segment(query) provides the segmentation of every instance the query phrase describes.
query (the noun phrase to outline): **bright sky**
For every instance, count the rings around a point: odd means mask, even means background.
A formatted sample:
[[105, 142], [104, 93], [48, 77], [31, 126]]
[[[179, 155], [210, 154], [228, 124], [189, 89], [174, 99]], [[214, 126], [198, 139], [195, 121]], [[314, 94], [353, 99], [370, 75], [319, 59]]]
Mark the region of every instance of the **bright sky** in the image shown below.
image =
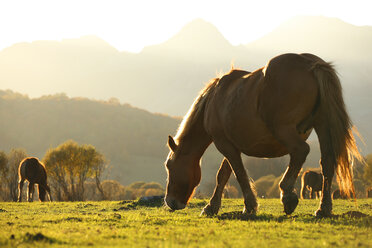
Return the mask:
[[254, 1], [246, 0], [144, 0], [103, 0], [99, 1], [93, 0], [0, 0], [0, 50], [15, 43], [27, 41], [42, 40], [60, 40], [66, 38], [78, 38], [85, 35], [95, 35], [103, 39], [119, 50], [138, 52], [145, 46], [163, 42], [179, 31], [186, 24], [196, 18], [201, 18], [214, 24], [229, 41], [234, 45], [247, 43], [269, 32], [282, 22], [298, 15], [320, 15], [339, 18], [347, 22], [357, 25], [372, 25], [372, 0], [258, 0]]

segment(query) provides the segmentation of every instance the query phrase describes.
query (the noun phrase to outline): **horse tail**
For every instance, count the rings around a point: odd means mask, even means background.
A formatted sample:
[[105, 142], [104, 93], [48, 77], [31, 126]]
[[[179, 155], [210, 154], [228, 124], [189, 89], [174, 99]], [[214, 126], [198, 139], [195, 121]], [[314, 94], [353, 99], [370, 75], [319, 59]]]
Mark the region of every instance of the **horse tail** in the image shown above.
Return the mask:
[[341, 192], [350, 197], [350, 193], [352, 193], [355, 199], [355, 192], [353, 182], [353, 175], [352, 168], [354, 159], [361, 161], [363, 161], [362, 155], [359, 152], [352, 132], [353, 126], [346, 109], [343, 98], [341, 84], [336, 72], [331, 63], [328, 63], [320, 60], [314, 63], [311, 69], [318, 82], [320, 95], [319, 100], [319, 110], [328, 132], [327, 144], [325, 145], [333, 158], [332, 158], [335, 163], [335, 168], [337, 176], [337, 180]]
[[305, 198], [306, 184], [306, 180], [305, 176], [307, 175], [307, 172], [304, 172], [301, 178], [301, 188], [300, 195], [301, 199], [304, 199]]

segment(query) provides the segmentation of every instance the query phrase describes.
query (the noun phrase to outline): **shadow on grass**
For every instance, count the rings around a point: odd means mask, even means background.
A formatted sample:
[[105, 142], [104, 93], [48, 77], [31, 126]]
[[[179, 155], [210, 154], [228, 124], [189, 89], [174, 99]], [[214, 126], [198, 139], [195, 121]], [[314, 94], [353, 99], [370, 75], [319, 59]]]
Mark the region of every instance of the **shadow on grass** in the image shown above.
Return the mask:
[[[119, 202], [119, 205], [121, 205], [121, 207], [113, 209], [114, 211], [127, 210], [135, 210], [139, 208], [137, 207], [166, 207], [164, 200], [164, 196], [151, 196], [149, 197], [142, 197], [139, 199], [134, 201], [130, 200], [126, 200]], [[205, 206], [207, 203], [207, 201], [201, 201], [199, 202], [193, 202], [189, 203], [187, 207], [190, 208], [199, 208]]]
[[83, 219], [78, 217], [65, 217], [67, 218], [63, 218], [54, 220], [43, 220], [40, 222], [45, 223], [50, 223], [54, 224], [66, 222], [83, 222]]
[[319, 222], [332, 224], [337, 225], [353, 225], [372, 226], [372, 216], [363, 213], [358, 211], [349, 211], [343, 214], [339, 215], [333, 215], [332, 217], [324, 218], [320, 218], [310, 214], [292, 215], [287, 215], [275, 216], [271, 214], [264, 214], [252, 215], [244, 214], [240, 211], [234, 211], [232, 212], [222, 213], [221, 215], [213, 216], [211, 218], [216, 218], [220, 220], [230, 220], [253, 221], [257, 221], [276, 222], [280, 223], [289, 221], [293, 221], [307, 223], [319, 223]]
[[[52, 244], [57, 243], [57, 244], [61, 244], [63, 243], [57, 240], [58, 239], [48, 237], [40, 232], [33, 234], [28, 232], [24, 235], [23, 240], [23, 242], [27, 243], [40, 242]], [[14, 239], [14, 235], [11, 235], [11, 239]]]
[[125, 210], [134, 210], [138, 208], [139, 207], [163, 207], [164, 205], [164, 196], [151, 196], [149, 197], [142, 197], [136, 201], [126, 200], [120, 202], [119, 205], [124, 205], [120, 207], [113, 209], [114, 211]]

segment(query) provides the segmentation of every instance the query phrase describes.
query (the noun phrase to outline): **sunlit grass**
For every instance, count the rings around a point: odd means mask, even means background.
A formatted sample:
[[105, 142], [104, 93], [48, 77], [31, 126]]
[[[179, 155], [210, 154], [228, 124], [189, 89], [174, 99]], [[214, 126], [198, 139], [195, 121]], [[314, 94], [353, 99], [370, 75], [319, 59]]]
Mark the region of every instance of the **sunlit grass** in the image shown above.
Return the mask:
[[[218, 216], [211, 217], [199, 216], [201, 210], [207, 202], [206, 200], [192, 200], [188, 208], [180, 211], [172, 212], [163, 207], [142, 206], [136, 202], [113, 202], [109, 201], [99, 202], [0, 203], [0, 246], [14, 247], [18, 246], [31, 247], [59, 246], [72, 247], [92, 246], [109, 247], [242, 247], [372, 247], [371, 227], [372, 221], [372, 199], [366, 199], [358, 200], [357, 205], [353, 201], [339, 200], [334, 201], [334, 213], [338, 217], [323, 219], [316, 219], [313, 214], [318, 205], [318, 200], [302, 200], [294, 213], [290, 216], [284, 216], [279, 199], [259, 199], [260, 208], [257, 216], [248, 218], [240, 213], [243, 208], [243, 202], [240, 198], [236, 200], [223, 200], [223, 206]], [[354, 218], [344, 214], [350, 211], [357, 211], [368, 216]]]

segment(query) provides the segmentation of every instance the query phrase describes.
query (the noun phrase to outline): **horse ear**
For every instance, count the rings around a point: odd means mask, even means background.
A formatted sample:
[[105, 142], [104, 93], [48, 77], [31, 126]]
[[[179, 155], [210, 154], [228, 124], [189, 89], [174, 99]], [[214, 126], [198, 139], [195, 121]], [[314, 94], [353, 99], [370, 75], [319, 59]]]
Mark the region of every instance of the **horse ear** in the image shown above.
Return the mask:
[[176, 151], [178, 147], [177, 146], [174, 140], [171, 136], [168, 136], [168, 147], [174, 152]]

